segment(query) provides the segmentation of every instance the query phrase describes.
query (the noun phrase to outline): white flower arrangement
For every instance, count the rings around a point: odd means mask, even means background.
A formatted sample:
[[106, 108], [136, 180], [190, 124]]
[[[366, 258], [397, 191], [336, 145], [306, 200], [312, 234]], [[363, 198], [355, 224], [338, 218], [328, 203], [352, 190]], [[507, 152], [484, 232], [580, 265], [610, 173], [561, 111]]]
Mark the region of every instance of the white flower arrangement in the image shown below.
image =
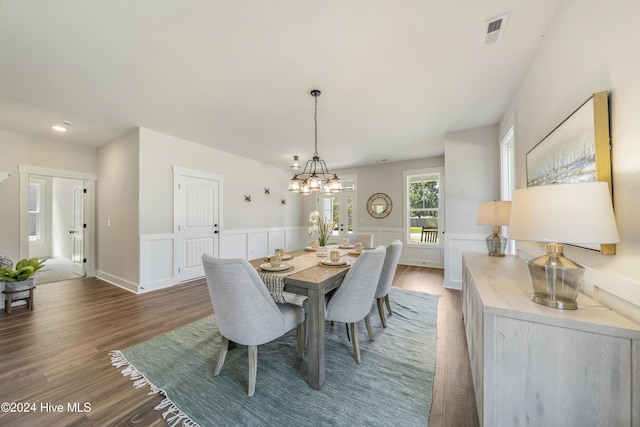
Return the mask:
[[333, 230], [335, 227], [335, 222], [331, 220], [322, 219], [318, 211], [312, 211], [309, 216], [309, 221], [313, 224], [308, 231], [308, 235], [318, 234], [318, 242], [319, 246], [326, 246]]

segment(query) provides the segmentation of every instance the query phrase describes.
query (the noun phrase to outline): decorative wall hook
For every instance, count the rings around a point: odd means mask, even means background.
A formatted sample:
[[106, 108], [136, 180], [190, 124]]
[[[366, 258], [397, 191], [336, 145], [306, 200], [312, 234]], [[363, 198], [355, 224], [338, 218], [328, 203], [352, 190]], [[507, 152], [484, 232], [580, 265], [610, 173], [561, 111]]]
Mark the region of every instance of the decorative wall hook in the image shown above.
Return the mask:
[[264, 191], [265, 194], [270, 194], [270, 190], [269, 188], [265, 188]]
[[281, 199], [281, 204], [284, 205], [286, 204], [286, 199]]
[[249, 195], [245, 195], [244, 198], [245, 202], [251, 202], [251, 196]]

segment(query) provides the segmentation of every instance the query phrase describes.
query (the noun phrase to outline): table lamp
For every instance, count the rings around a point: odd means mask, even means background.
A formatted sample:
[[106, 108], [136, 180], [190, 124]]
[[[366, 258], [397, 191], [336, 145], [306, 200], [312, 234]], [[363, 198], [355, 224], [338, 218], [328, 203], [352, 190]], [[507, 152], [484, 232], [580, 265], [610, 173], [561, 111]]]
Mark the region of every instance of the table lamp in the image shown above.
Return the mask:
[[608, 185], [605, 181], [584, 183], [546, 185], [517, 190], [513, 194], [509, 238], [516, 240], [546, 242], [545, 253], [541, 256], [526, 262], [533, 291], [531, 298], [536, 303], [559, 309], [577, 309], [576, 301], [584, 273], [584, 267], [564, 257], [562, 243], [575, 244], [598, 244], [619, 242], [619, 238]]
[[494, 227], [492, 234], [486, 237], [486, 242], [488, 250], [488, 255], [493, 256], [504, 257], [508, 239], [500, 235], [500, 226], [509, 225], [511, 205], [511, 201], [490, 201], [479, 203], [477, 225], [489, 225]]

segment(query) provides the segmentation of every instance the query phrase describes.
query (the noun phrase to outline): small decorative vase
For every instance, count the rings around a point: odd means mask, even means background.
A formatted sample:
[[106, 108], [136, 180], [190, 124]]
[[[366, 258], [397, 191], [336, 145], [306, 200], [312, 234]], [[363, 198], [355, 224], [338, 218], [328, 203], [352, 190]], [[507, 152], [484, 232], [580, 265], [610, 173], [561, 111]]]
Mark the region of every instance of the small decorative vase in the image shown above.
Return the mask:
[[28, 297], [29, 295], [28, 289], [35, 286], [35, 278], [31, 277], [23, 281], [11, 282], [4, 282], [5, 286], [5, 290], [12, 291], [19, 291], [24, 289], [24, 292], [20, 292], [13, 294], [12, 299], [15, 300]]
[[326, 257], [328, 253], [327, 247], [320, 245], [322, 246], [318, 246], [316, 253], [318, 257]]

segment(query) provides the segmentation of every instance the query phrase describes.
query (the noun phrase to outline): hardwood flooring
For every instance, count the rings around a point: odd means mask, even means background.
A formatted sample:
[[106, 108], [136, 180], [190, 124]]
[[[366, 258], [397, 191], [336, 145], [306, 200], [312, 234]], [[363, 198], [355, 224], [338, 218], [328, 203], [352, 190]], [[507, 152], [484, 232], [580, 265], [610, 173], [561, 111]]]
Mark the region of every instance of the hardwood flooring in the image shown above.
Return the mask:
[[[21, 412], [0, 412], [0, 426], [167, 426], [160, 412], [153, 409], [163, 399], [158, 395], [148, 395], [148, 388], [135, 389], [132, 381], [111, 365], [110, 350], [127, 348], [209, 315], [213, 312], [205, 282], [200, 280], [137, 296], [93, 277], [39, 285], [36, 291], [34, 312], [15, 307], [11, 315], [0, 312], [0, 402], [14, 403], [10, 409]], [[439, 295], [437, 352], [435, 380], [429, 426], [478, 426], [466, 343], [461, 314], [461, 292], [444, 289], [442, 270], [400, 265], [397, 270], [394, 286]]]

